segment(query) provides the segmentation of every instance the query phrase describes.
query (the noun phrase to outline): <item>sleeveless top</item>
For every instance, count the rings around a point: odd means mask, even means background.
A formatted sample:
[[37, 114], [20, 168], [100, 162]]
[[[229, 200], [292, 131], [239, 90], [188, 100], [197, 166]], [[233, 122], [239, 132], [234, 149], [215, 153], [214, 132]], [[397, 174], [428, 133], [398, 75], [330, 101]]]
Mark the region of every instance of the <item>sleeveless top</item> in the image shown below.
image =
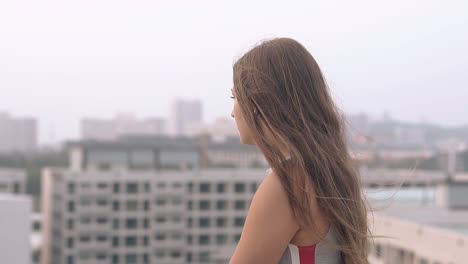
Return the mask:
[[[297, 246], [293, 244], [288, 244], [288, 246], [285, 250], [280, 260], [279, 264], [342, 264], [341, 253], [338, 249], [333, 248], [330, 244], [328, 244], [322, 240], [318, 243], [313, 245], [307, 246]], [[335, 234], [333, 228], [330, 226], [324, 239], [335, 244], [337, 242]], [[270, 172], [271, 168], [270, 167], [267, 171], [268, 174]]]
[[[288, 246], [284, 252], [280, 260], [279, 264], [342, 264], [341, 255], [339, 250], [331, 247], [332, 246], [323, 241], [318, 242], [320, 243], [308, 246], [297, 246], [292, 244], [288, 244]], [[330, 227], [326, 235], [326, 241], [336, 242], [336, 238], [332, 227]]]

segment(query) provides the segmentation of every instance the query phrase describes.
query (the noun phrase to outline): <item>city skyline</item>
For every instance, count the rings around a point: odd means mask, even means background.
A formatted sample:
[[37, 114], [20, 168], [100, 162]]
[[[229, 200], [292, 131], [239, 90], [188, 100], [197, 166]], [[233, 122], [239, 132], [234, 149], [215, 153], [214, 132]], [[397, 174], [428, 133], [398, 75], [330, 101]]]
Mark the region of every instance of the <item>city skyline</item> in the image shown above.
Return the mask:
[[27, 10], [21, 2], [2, 3], [0, 10], [0, 110], [23, 116], [36, 116], [40, 121], [39, 143], [57, 142], [65, 138], [77, 138], [79, 120], [87, 116], [108, 118], [119, 112], [133, 112], [139, 116], [168, 116], [171, 102], [178, 94], [188, 98], [199, 98], [204, 104], [205, 120], [210, 121], [219, 116], [229, 116], [231, 110], [232, 62], [261, 39], [284, 36], [295, 38], [303, 44], [317, 60], [327, 78], [334, 98], [342, 110], [347, 113], [363, 112], [376, 115], [389, 111], [395, 119], [417, 122], [422, 119], [445, 126], [466, 126], [467, 109], [462, 106], [468, 97], [467, 80], [462, 71], [468, 67], [467, 38], [468, 19], [462, 10], [466, 10], [466, 3], [450, 3], [442, 4], [437, 1], [393, 1], [389, 3], [377, 3], [366, 1], [359, 5], [334, 1], [283, 3], [257, 1], [253, 3], [171, 2], [149, 2], [129, 3], [112, 1], [67, 3], [57, 4], [51, 0], [38, 3], [29, 3]]

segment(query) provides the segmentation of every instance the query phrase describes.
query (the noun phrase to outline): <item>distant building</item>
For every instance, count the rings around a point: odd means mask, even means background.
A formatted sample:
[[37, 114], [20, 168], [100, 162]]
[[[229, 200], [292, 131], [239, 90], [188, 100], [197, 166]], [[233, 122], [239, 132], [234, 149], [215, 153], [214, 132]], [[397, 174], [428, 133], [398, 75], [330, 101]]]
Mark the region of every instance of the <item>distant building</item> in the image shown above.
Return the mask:
[[202, 104], [200, 100], [188, 100], [176, 99], [172, 105], [171, 113], [172, 131], [174, 135], [178, 136], [182, 136], [193, 135], [200, 131], [203, 125], [203, 121]]
[[209, 141], [207, 144], [200, 144], [201, 166], [208, 168], [267, 168], [268, 164], [262, 153], [261, 153], [256, 146], [243, 144], [240, 141], [238, 136], [233, 137], [228, 137], [222, 142]]
[[0, 193], [5, 193], [22, 194], [26, 193], [26, 173], [25, 171], [20, 169], [16, 169], [0, 168]]
[[371, 245], [371, 250], [369, 258], [371, 264], [401, 264], [424, 263], [442, 263], [465, 264], [468, 260], [468, 174], [459, 174], [451, 177], [447, 182], [438, 184], [435, 188], [435, 203], [425, 206], [414, 206], [407, 202], [403, 205], [394, 205], [373, 215], [371, 223], [373, 232], [376, 237]]
[[27, 152], [36, 150], [37, 146], [37, 123], [36, 119], [30, 118], [12, 118], [9, 114], [5, 113], [0, 113], [0, 153], [11, 152]]
[[30, 242], [31, 222], [30, 218], [31, 214], [32, 206], [31, 198], [27, 196], [2, 193], [0, 196], [0, 217], [1, 221], [0, 228], [0, 234], [2, 235], [2, 239], [0, 239], [0, 258], [2, 263], [9, 263], [28, 264], [32, 262], [31, 246]]
[[86, 118], [81, 121], [81, 131], [82, 139], [87, 140], [115, 140], [120, 137], [131, 135], [141, 135], [152, 136], [163, 135], [167, 133], [166, 128], [166, 121], [159, 118], [152, 118], [141, 120], [137, 119], [133, 114], [118, 114], [112, 119], [106, 119]]
[[192, 136], [209, 135], [212, 141], [217, 142], [223, 142], [227, 140], [235, 137], [239, 142], [239, 134], [235, 122], [232, 118], [221, 117], [216, 119], [213, 123], [200, 125], [197, 128], [193, 127], [188, 136]]

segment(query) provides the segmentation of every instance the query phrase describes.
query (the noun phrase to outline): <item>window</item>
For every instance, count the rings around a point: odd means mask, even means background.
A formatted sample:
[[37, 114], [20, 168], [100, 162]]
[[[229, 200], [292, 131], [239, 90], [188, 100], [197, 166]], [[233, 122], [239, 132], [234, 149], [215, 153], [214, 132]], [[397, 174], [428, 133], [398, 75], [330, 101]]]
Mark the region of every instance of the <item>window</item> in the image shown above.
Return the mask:
[[180, 251], [172, 251], [171, 253], [171, 257], [174, 258], [179, 258], [181, 255]]
[[98, 235], [97, 237], [96, 235], [96, 240], [99, 242], [106, 242], [107, 241], [107, 237], [104, 235]]
[[166, 218], [162, 216], [158, 216], [156, 219], [157, 224], [158, 223], [162, 223], [166, 222]]
[[178, 205], [182, 204], [182, 199], [179, 197], [175, 197], [174, 199], [173, 197], [172, 204], [174, 205]]
[[144, 169], [153, 168], [154, 166], [154, 158], [155, 160], [154, 153], [151, 151], [134, 151], [130, 153], [130, 159], [131, 167], [135, 169]]
[[145, 229], [149, 228], [149, 219], [145, 218], [144, 220], [143, 218], [143, 226]]
[[187, 235], [187, 242], [190, 246], [193, 242], [193, 240], [192, 235]]
[[226, 183], [218, 183], [217, 186], [217, 192], [220, 193], [225, 193], [226, 191]]
[[96, 255], [96, 259], [100, 260], [101, 261], [106, 259], [107, 257], [107, 255], [103, 252], [98, 252]]
[[216, 203], [217, 210], [222, 211], [227, 209], [227, 201], [225, 200], [218, 200]]
[[127, 183], [126, 188], [127, 193], [137, 193], [138, 191], [138, 184], [136, 183]]
[[219, 227], [226, 227], [227, 223], [227, 219], [225, 218], [218, 217], [216, 220], [216, 226]]
[[125, 239], [125, 245], [128, 247], [133, 247], [137, 245], [137, 237], [135, 236], [127, 236]]
[[143, 239], [143, 244], [144, 246], [148, 246], [149, 240], [148, 236], [144, 236]]
[[175, 232], [177, 233], [173, 233], [172, 235], [172, 239], [175, 240], [180, 240], [182, 237], [181, 233]]
[[200, 183], [200, 189], [199, 187], [200, 193], [209, 193], [210, 191], [210, 184], [208, 183]]
[[148, 211], [149, 209], [149, 201], [147, 200], [145, 200], [143, 205], [144, 209], [144, 211]]
[[219, 245], [226, 244], [227, 240], [227, 235], [223, 234], [218, 234], [216, 237], [216, 243]]
[[199, 238], [199, 244], [202, 245], [208, 245], [210, 242], [210, 237], [207, 235], [200, 235]]
[[81, 198], [80, 203], [80, 205], [84, 207], [92, 205], [91, 204], [91, 200], [87, 198]]
[[244, 193], [245, 191], [245, 184], [243, 183], [236, 183], [235, 186], [235, 192], [238, 193]]
[[19, 193], [19, 188], [20, 190], [19, 185], [19, 183], [15, 182], [17, 183], [13, 184], [13, 192], [15, 193]]
[[113, 186], [113, 192], [115, 193], [119, 193], [120, 191], [120, 184], [118, 183], [114, 183]]
[[67, 264], [74, 264], [74, 260], [73, 256], [68, 256], [67, 259]]
[[82, 235], [81, 237], [80, 235], [80, 242], [81, 242], [85, 243], [90, 241], [90, 236], [86, 235]]
[[80, 260], [84, 260], [86, 261], [90, 259], [90, 254], [86, 252], [81, 252], [79, 258], [80, 256]]
[[72, 219], [68, 219], [67, 226], [68, 224], [68, 229], [71, 230], [74, 228], [74, 220]]
[[99, 206], [106, 206], [108, 202], [106, 202], [108, 201], [104, 199], [101, 199], [97, 200], [98, 207]]
[[199, 206], [200, 210], [210, 210], [210, 201], [208, 200], [200, 200], [199, 202]]
[[125, 263], [128, 264], [136, 264], [137, 262], [137, 255], [135, 254], [127, 254], [125, 257]]
[[128, 202], [127, 200], [126, 207], [127, 211], [137, 211], [138, 207], [138, 202], [135, 200], [129, 200]]
[[145, 192], [150, 192], [150, 186], [149, 182], [145, 182], [144, 186]]
[[243, 210], [245, 209], [245, 205], [246, 205], [245, 201], [241, 200], [236, 200], [235, 203], [235, 209], [238, 210]]
[[193, 183], [188, 183], [187, 186], [188, 193], [192, 193], [193, 191]]
[[70, 212], [74, 212], [75, 208], [75, 205], [73, 201], [69, 201], [68, 204], [68, 211]]
[[133, 218], [130, 218], [126, 219], [126, 228], [129, 229], [136, 229], [137, 227], [137, 219]]
[[240, 239], [241, 235], [242, 234], [236, 234], [235, 236], [234, 234], [233, 241], [234, 243], [238, 243]]
[[200, 252], [199, 255], [199, 261], [205, 263], [209, 262], [209, 252]]
[[382, 257], [382, 249], [380, 244], [376, 244], [375, 248], [376, 252], [376, 256], [379, 258]]
[[80, 223], [83, 224], [89, 224], [91, 221], [90, 217], [86, 216], [82, 216], [80, 219]]
[[119, 219], [113, 219], [113, 229], [118, 229], [119, 227]]
[[160, 198], [156, 200], [156, 204], [160, 206], [162, 206], [166, 204], [166, 200], [162, 198]]
[[98, 217], [96, 220], [98, 224], [106, 224], [108, 221], [109, 220], [105, 217]]
[[161, 233], [157, 233], [159, 234], [156, 234], [155, 239], [159, 241], [165, 240], [166, 238], [165, 234]]
[[72, 194], [75, 192], [75, 187], [74, 183], [69, 183], [68, 186], [68, 191], [71, 195]]
[[163, 258], [165, 255], [165, 254], [164, 250], [160, 249], [155, 252], [155, 256], [159, 258]]
[[112, 264], [118, 264], [119, 262], [119, 256], [115, 254], [112, 256]]
[[68, 248], [73, 248], [74, 241], [72, 237], [70, 237], [69, 239], [68, 237], [67, 244]]
[[251, 186], [251, 192], [254, 193], [256, 192], [257, 188], [258, 188], [257, 183], [252, 183]]
[[193, 219], [192, 218], [188, 218], [187, 221], [187, 225], [188, 227], [192, 227], [193, 221]]
[[194, 209], [193, 208], [193, 201], [189, 200], [191, 201], [188, 201], [187, 205], [187, 209], [190, 210]]
[[113, 237], [112, 240], [112, 246], [114, 247], [118, 247], [119, 245], [119, 238], [117, 237]]
[[199, 227], [204, 228], [208, 228], [210, 225], [210, 219], [208, 218], [200, 218], [199, 221]]
[[103, 182], [99, 183], [98, 183], [97, 187], [99, 188], [97, 189], [106, 189], [108, 185], [105, 183], [101, 183]]
[[234, 222], [234, 226], [237, 227], [242, 227], [244, 223], [244, 218], [240, 217], [236, 217]]
[[113, 201], [113, 211], [119, 211], [120, 209], [120, 205], [119, 201]]

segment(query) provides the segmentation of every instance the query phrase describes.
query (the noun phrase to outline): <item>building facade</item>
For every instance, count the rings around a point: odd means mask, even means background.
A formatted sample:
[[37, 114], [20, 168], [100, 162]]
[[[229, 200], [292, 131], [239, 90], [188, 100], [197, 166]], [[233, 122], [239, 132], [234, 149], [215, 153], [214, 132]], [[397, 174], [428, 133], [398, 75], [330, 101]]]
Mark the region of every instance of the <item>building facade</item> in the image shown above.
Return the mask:
[[32, 151], [36, 150], [37, 146], [37, 123], [36, 119], [30, 118], [14, 118], [6, 113], [0, 113], [0, 153], [13, 152], [25, 152]]

